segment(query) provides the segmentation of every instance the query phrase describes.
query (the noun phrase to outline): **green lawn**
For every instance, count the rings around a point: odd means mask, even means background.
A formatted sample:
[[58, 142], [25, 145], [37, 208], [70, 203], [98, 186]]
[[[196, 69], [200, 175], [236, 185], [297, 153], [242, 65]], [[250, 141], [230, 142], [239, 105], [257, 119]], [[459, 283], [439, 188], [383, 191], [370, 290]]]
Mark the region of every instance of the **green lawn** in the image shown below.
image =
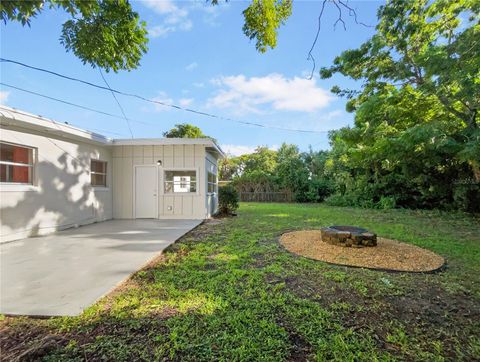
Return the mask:
[[[4, 358], [23, 353], [29, 349], [28, 356], [48, 360], [153, 360], [210, 361], [214, 360], [267, 361], [337, 360], [343, 361], [406, 360], [436, 361], [480, 359], [480, 222], [464, 214], [395, 210], [387, 211], [329, 207], [322, 205], [281, 204], [242, 204], [237, 217], [207, 222], [185, 236], [148, 268], [139, 272], [126, 284], [78, 317], [45, 319], [5, 318], [0, 322], [2, 351]], [[316, 228], [333, 224], [349, 224], [363, 226], [385, 237], [397, 239], [436, 251], [448, 260], [448, 269], [435, 274], [390, 273], [334, 266], [292, 255], [279, 246], [277, 237], [286, 230]]]

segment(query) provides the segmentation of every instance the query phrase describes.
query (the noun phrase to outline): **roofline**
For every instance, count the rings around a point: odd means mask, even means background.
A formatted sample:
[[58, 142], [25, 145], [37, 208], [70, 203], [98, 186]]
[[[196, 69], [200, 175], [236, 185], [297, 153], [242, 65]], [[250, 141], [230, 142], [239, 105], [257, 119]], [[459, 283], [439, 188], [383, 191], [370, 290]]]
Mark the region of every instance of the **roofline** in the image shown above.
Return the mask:
[[211, 138], [135, 138], [131, 139], [112, 139], [112, 146], [124, 146], [131, 145], [129, 146], [140, 145], [202, 145], [213, 148], [215, 152], [217, 152], [221, 158], [225, 158], [226, 155], [219, 145]]
[[97, 133], [85, 130], [68, 124], [55, 121], [51, 119], [36, 115], [7, 106], [0, 105], [0, 125], [7, 128], [11, 126], [33, 130], [47, 132], [57, 135], [61, 135], [67, 138], [71, 138], [85, 142], [99, 144], [105, 146], [136, 145], [203, 145], [211, 148], [218, 153], [221, 158], [225, 158], [225, 154], [215, 140], [208, 138], [145, 138], [123, 139], [112, 139]]
[[54, 120], [2, 105], [0, 105], [0, 125], [8, 127], [13, 126], [32, 130], [48, 132], [58, 135], [62, 135], [68, 138], [80, 139], [86, 142], [107, 145], [111, 142], [111, 139], [100, 134], [82, 129], [65, 123], [61, 123]]

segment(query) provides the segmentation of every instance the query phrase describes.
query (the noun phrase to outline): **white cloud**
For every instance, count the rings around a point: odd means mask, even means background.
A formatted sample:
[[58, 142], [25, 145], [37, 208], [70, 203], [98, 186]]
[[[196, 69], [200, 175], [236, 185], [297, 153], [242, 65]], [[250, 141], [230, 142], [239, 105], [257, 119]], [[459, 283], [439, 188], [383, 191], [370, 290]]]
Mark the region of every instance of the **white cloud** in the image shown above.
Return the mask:
[[221, 88], [216, 95], [208, 100], [207, 106], [221, 108], [230, 108], [237, 111], [259, 113], [261, 112], [260, 106], [269, 106], [276, 110], [289, 111], [312, 112], [316, 111], [329, 105], [334, 98], [328, 91], [323, 89], [316, 84], [316, 79], [309, 80], [307, 79], [296, 77], [289, 79], [280, 74], [273, 73], [263, 77], [254, 77], [248, 78], [243, 75], [221, 77], [216, 79], [212, 80], [213, 84]]
[[175, 27], [171, 27], [160, 25], [152, 27], [148, 30], [148, 34], [152, 37], [154, 38], [161, 37], [165, 37], [170, 33], [175, 31], [176, 29]]
[[180, 106], [185, 107], [186, 107], [192, 104], [194, 100], [193, 98], [182, 98], [178, 100], [180, 101], [179, 102]]
[[142, 3], [143, 4], [156, 12], [161, 15], [181, 12], [184, 11], [180, 9], [170, 0], [143, 0]]
[[[234, 145], [232, 144], [223, 144], [220, 146], [224, 152], [232, 156], [239, 156], [247, 154], [255, 153], [255, 149], [259, 146]], [[270, 147], [267, 147], [272, 150], [278, 150], [278, 145], [274, 145]]]
[[197, 62], [193, 62], [189, 64], [184, 68], [188, 71], [191, 71], [198, 67], [198, 63]]
[[0, 91], [0, 105], [2, 105], [6, 104], [7, 101], [10, 94], [10, 92], [6, 91]]
[[188, 18], [189, 12], [186, 8], [180, 8], [170, 0], [145, 0], [141, 3], [158, 14], [164, 17], [163, 23], [152, 27], [148, 31], [151, 37], [166, 37], [168, 34], [179, 30], [184, 31], [189, 31], [193, 26], [192, 21]]
[[204, 83], [200, 82], [197, 82], [193, 83], [193, 86], [198, 88], [202, 88], [206, 85]]

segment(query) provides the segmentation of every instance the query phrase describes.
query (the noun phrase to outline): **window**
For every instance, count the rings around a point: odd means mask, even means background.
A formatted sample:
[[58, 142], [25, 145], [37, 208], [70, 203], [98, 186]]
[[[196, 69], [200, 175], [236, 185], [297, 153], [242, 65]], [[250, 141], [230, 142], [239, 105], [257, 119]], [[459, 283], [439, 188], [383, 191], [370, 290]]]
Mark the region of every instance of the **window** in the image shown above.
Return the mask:
[[190, 170], [180, 171], [165, 171], [164, 184], [164, 189], [165, 193], [187, 193], [196, 192], [197, 185], [196, 184], [196, 171]]
[[216, 193], [217, 191], [217, 176], [214, 174], [210, 172], [208, 172], [208, 193]]
[[0, 142], [0, 182], [4, 183], [33, 184], [33, 179], [34, 153], [32, 148]]
[[91, 170], [90, 174], [91, 178], [91, 185], [95, 187], [106, 187], [107, 185], [106, 181], [107, 175], [107, 162], [96, 160], [91, 160]]

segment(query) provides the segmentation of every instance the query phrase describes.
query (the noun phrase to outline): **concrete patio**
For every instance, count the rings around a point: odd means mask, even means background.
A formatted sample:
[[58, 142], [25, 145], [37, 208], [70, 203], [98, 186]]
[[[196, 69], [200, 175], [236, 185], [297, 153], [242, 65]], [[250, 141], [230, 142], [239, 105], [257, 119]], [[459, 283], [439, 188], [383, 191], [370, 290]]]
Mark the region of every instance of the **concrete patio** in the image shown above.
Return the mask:
[[80, 227], [43, 237], [24, 239], [0, 245], [1, 282], [0, 291], [0, 313], [15, 315], [60, 316], [71, 316], [80, 314], [83, 310], [105, 295], [136, 271], [146, 264], [177, 239], [201, 223], [201, 220], [138, 220], [113, 220]]

